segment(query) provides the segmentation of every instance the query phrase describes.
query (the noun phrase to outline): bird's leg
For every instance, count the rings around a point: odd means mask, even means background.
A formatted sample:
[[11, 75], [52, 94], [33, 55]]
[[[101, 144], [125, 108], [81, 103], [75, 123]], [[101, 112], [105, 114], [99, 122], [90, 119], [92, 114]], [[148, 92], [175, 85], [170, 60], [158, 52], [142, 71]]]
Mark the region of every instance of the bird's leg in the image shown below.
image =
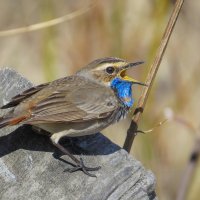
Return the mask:
[[93, 167], [95, 168], [86, 167], [83, 162], [82, 158], [78, 159], [74, 156], [65, 148], [61, 145], [59, 143], [57, 139], [56, 141], [52, 134], [51, 139], [51, 140], [54, 146], [55, 146], [62, 152], [66, 155], [68, 155], [76, 164], [73, 168], [64, 170], [70, 172], [71, 172], [71, 173], [76, 171], [81, 170], [86, 174], [89, 176], [93, 177], [97, 177], [93, 174], [89, 173], [89, 171], [96, 171], [100, 169], [100, 167]]

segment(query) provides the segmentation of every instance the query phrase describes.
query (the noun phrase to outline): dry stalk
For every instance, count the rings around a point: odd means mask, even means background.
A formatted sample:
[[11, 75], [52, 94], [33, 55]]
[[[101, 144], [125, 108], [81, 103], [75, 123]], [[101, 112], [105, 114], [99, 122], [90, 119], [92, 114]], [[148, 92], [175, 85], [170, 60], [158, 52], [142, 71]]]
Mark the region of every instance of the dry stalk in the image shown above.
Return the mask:
[[161, 40], [160, 45], [157, 51], [153, 62], [150, 68], [149, 72], [147, 76], [146, 83], [149, 86], [143, 88], [142, 93], [138, 102], [137, 108], [135, 110], [133, 118], [127, 133], [126, 139], [123, 147], [126, 151], [130, 152], [134, 139], [137, 134], [138, 124], [140, 118], [143, 111], [150, 92], [154, 80], [160, 65], [162, 59], [164, 54], [169, 40], [175, 25], [182, 6], [184, 2], [184, 0], [177, 0], [167, 25], [165, 31]]
[[48, 21], [42, 22], [35, 24], [34, 24], [27, 26], [14, 29], [7, 30], [1, 31], [0, 32], [0, 37], [4, 37], [9, 36], [20, 34], [34, 31], [42, 29], [53, 26], [57, 25], [75, 18], [82, 15], [83, 14], [89, 11], [95, 4], [96, 3], [93, 3], [86, 7], [84, 7], [82, 8], [70, 13], [58, 18], [53, 19]]

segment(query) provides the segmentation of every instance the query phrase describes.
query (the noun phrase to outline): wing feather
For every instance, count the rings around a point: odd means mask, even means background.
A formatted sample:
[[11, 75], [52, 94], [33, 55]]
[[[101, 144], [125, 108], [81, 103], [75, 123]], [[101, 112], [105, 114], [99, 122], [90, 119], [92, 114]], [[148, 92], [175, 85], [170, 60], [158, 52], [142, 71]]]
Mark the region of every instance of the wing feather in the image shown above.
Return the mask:
[[90, 81], [85, 81], [84, 84], [79, 84], [77, 88], [76, 82], [71, 82], [70, 84], [66, 84], [62, 87], [57, 88], [57, 90], [51, 95], [44, 99], [35, 106], [32, 111], [32, 117], [27, 122], [34, 123], [40, 123], [63, 122], [69, 122], [73, 121], [73, 122], [90, 120], [97, 119], [108, 116], [118, 107], [118, 101], [113, 91], [108, 88]]
[[17, 95], [12, 98], [10, 102], [5, 105], [0, 108], [3, 109], [14, 107], [21, 103], [23, 101], [36, 93], [48, 85], [50, 84], [48, 83], [44, 83], [46, 84], [43, 84], [30, 88], [26, 90], [20, 94]]

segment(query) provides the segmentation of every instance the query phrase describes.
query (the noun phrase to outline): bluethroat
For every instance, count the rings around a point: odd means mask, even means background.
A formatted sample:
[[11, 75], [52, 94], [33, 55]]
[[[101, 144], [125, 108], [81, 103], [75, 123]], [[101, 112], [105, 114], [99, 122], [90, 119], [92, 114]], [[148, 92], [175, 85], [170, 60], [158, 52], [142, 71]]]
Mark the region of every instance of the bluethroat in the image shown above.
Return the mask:
[[66, 77], [47, 83], [33, 87], [14, 97], [13, 97], [9, 103], [1, 107], [1, 109], [12, 108], [9, 112], [0, 118], [0, 128], [20, 124], [27, 124], [46, 131], [49, 135], [52, 142], [59, 150], [70, 157], [75, 163], [75, 167], [70, 170], [73, 171], [82, 170], [86, 175], [95, 176], [88, 171], [94, 171], [99, 169], [99, 167], [94, 168], [86, 167], [84, 164], [82, 158], [78, 159], [74, 156], [64, 147], [59, 142], [60, 139], [65, 136], [74, 137], [94, 134], [125, 117], [128, 111], [132, 106], [134, 102], [132, 95], [132, 90], [131, 86], [134, 84], [145, 85], [145, 84], [137, 81], [126, 75], [126, 70], [130, 68], [143, 63], [141, 62], [130, 63], [122, 59], [111, 57], [107, 57], [93, 61], [74, 75]]

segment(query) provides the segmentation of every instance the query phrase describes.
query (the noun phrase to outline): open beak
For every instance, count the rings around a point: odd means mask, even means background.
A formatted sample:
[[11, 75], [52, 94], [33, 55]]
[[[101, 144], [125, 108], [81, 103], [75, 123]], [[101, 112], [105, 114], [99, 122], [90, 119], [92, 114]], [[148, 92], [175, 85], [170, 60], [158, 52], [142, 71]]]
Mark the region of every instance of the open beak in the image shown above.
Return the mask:
[[131, 67], [139, 65], [145, 63], [143, 62], [138, 62], [134, 63], [130, 63], [122, 68], [119, 73], [118, 75], [119, 75], [121, 79], [131, 82], [134, 84], [136, 84], [144, 86], [148, 86], [147, 84], [140, 82], [126, 75], [126, 73], [127, 69], [131, 68]]

